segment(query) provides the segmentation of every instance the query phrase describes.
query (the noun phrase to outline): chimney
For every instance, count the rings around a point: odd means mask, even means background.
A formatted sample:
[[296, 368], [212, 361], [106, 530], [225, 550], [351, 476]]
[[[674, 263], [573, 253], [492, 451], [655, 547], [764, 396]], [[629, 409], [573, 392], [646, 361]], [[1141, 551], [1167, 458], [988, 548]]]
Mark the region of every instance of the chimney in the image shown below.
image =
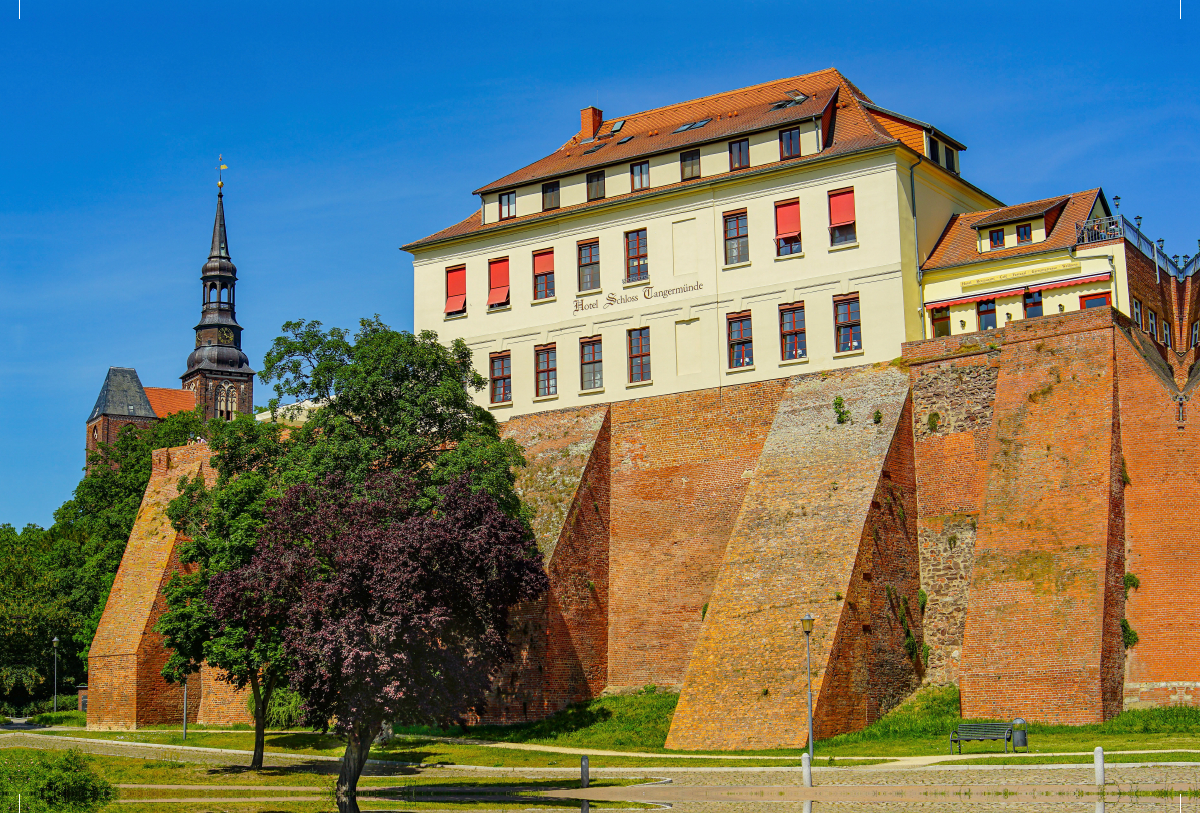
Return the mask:
[[599, 130], [603, 122], [603, 111], [593, 106], [589, 106], [581, 110], [581, 127], [579, 137], [582, 140], [594, 138]]

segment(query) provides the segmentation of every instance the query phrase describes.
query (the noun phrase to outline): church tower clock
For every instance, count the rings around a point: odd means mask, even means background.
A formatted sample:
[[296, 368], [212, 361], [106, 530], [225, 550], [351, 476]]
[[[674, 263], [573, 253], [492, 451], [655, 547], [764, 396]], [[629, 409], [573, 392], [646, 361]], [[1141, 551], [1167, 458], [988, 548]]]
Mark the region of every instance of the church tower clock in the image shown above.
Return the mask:
[[201, 271], [202, 295], [202, 317], [195, 327], [195, 348], [188, 357], [186, 371], [181, 377], [183, 389], [194, 391], [197, 405], [203, 408], [204, 417], [230, 420], [239, 413], [253, 413], [253, 371], [241, 346], [242, 329], [235, 317], [237, 270], [232, 262], [228, 251], [223, 204], [223, 182], [219, 181], [217, 206], [210, 254]]

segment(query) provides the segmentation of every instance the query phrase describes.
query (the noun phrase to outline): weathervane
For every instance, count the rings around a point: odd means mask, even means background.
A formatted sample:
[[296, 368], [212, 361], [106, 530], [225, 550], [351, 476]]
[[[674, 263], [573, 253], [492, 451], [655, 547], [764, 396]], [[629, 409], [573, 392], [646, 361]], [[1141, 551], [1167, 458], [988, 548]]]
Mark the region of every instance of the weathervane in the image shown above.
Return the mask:
[[223, 156], [219, 153], [218, 160], [218, 167], [217, 167], [219, 175], [218, 186], [219, 189], [223, 187], [222, 171], [228, 167], [223, 162]]

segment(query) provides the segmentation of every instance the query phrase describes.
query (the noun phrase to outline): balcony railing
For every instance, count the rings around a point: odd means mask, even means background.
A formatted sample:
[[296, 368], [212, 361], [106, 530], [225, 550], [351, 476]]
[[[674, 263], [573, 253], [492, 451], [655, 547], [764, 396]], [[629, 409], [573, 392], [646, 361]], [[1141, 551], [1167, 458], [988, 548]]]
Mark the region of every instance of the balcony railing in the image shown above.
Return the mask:
[[1183, 278], [1196, 272], [1200, 258], [1200, 254], [1185, 265], [1182, 269], [1151, 240], [1144, 235], [1135, 225], [1123, 216], [1105, 218], [1097, 218], [1076, 224], [1077, 246], [1124, 238], [1130, 242], [1148, 258], [1154, 262], [1158, 270], [1164, 271], [1178, 278]]
[[1090, 220], [1077, 224], [1076, 229], [1077, 235], [1076, 244], [1081, 245], [1117, 239], [1124, 237], [1122, 218], [1099, 218]]

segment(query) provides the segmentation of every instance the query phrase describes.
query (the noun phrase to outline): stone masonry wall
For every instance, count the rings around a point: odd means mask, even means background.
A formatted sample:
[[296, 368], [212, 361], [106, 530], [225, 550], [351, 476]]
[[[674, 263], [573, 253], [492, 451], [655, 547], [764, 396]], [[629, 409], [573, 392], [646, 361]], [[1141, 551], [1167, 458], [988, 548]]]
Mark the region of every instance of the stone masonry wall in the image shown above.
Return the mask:
[[[808, 611], [818, 618], [812, 640], [816, 724], [821, 735], [862, 727], [916, 684], [912, 660], [894, 670], [896, 643], [886, 620], [886, 594], [916, 609], [917, 571], [914, 492], [906, 412], [907, 376], [894, 368], [859, 368], [790, 379], [759, 456], [748, 471], [748, 483], [684, 684], [667, 743], [670, 748], [734, 748], [801, 747], [807, 740], [805, 651], [800, 619]], [[882, 577], [857, 594], [852, 574], [861, 571], [870, 585], [872, 562]], [[838, 425], [832, 405], [841, 395], [853, 421]], [[827, 674], [831, 648], [836, 667]]]
[[935, 345], [943, 356], [937, 361], [912, 367], [913, 433], [915, 445], [921, 585], [928, 597], [923, 619], [924, 642], [930, 647], [924, 680], [933, 684], [956, 683], [958, 679], [969, 588], [974, 562], [974, 551], [999, 367], [999, 346], [988, 347], [987, 334], [977, 335]]

